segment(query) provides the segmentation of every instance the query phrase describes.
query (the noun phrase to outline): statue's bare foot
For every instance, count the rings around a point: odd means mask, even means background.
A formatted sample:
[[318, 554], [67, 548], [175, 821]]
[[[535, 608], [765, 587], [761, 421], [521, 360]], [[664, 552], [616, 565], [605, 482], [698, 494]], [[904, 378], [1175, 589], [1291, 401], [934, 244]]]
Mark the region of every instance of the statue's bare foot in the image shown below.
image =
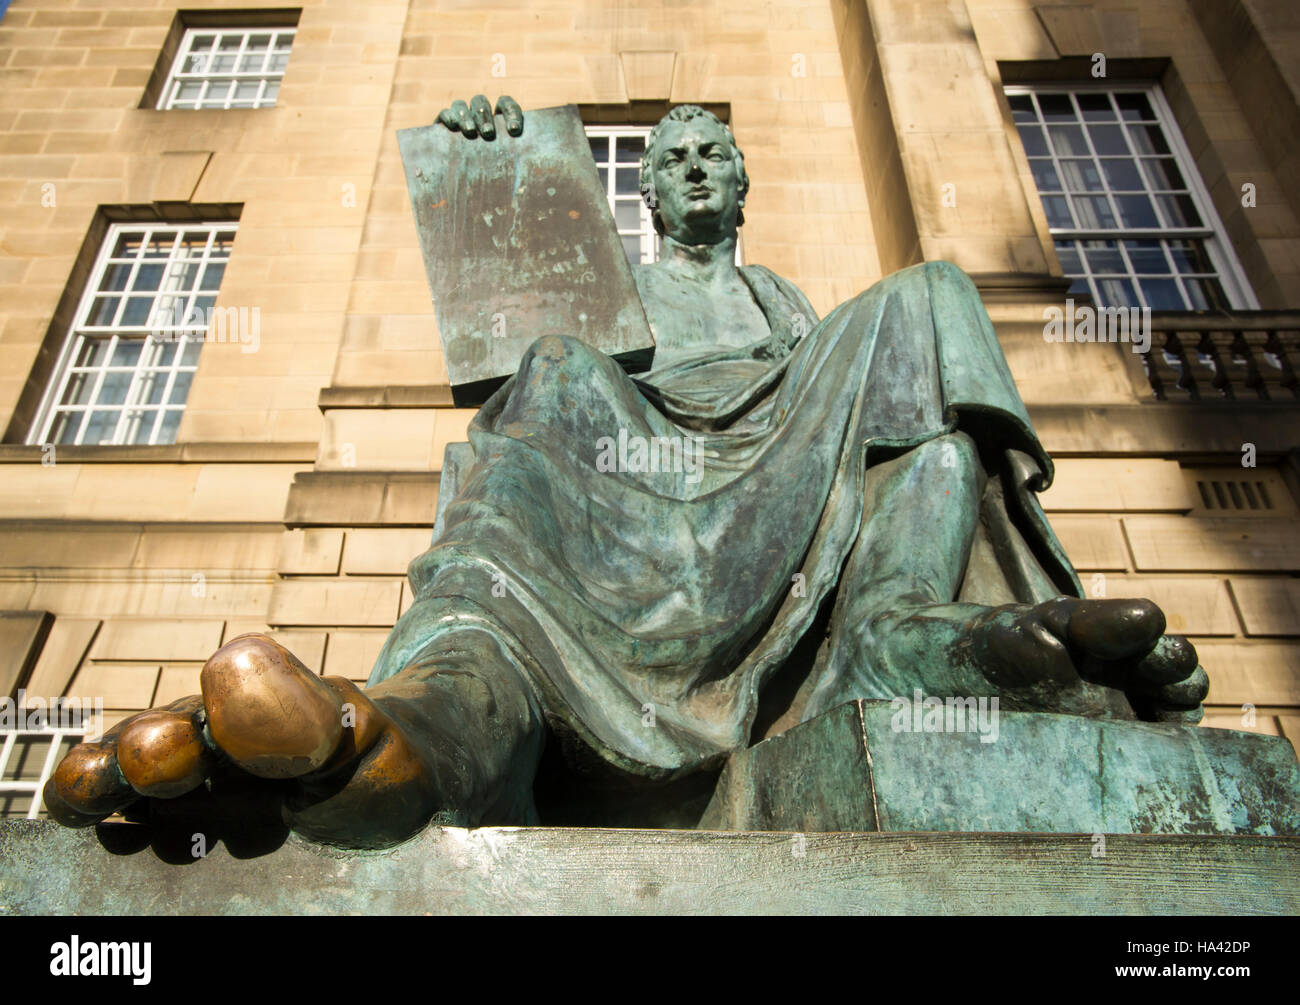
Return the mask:
[[402, 841], [423, 827], [438, 810], [435, 773], [431, 764], [397, 724], [349, 680], [339, 677], [318, 678], [286, 649], [265, 635], [245, 635], [229, 642], [208, 661], [201, 674], [201, 694], [126, 719], [98, 742], [77, 745], [63, 758], [45, 789], [45, 803], [55, 821], [71, 826], [87, 826], [144, 798], [172, 799], [192, 793], [219, 771], [242, 771], [280, 800], [286, 824], [314, 841], [356, 847], [377, 847]]
[[1164, 635], [1165, 616], [1152, 601], [1123, 599], [1094, 600], [1060, 597], [1035, 605], [1010, 605], [990, 609], [973, 619], [961, 656], [969, 661], [1017, 707], [1095, 715], [1129, 715], [1154, 721], [1199, 722], [1209, 683], [1193, 646], [1183, 637]]

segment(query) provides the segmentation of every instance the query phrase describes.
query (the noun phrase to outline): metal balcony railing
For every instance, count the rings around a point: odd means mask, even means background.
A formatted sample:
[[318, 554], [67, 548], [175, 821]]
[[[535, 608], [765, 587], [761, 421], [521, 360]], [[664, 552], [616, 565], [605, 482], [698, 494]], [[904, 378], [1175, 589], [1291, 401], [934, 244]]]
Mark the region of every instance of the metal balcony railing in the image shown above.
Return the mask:
[[1227, 400], [1293, 402], [1300, 398], [1297, 370], [1300, 366], [1300, 311], [1240, 311], [1231, 313], [1180, 312], [1152, 312], [1151, 319], [1152, 336], [1149, 351], [1141, 355], [1147, 377], [1156, 398], [1161, 401], [1208, 401]]

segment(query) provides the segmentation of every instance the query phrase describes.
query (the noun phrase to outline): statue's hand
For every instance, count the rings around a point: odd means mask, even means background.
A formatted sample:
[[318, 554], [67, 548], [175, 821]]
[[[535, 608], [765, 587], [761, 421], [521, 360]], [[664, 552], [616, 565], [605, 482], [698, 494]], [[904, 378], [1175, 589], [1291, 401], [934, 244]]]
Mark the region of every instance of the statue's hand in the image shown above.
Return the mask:
[[1088, 600], [1060, 597], [1035, 605], [1013, 605], [992, 609], [976, 628], [974, 653], [989, 680], [1005, 685], [1010, 692], [1037, 693], [1046, 709], [1069, 712], [1099, 711], [1104, 706], [1114, 707], [1121, 692], [1140, 719], [1196, 724], [1203, 716], [1202, 702], [1210, 684], [1191, 643], [1184, 637], [1165, 635], [1166, 618], [1150, 600], [1132, 599]]
[[[468, 105], [462, 100], [456, 100], [450, 108], [443, 109], [438, 115], [436, 121], [452, 131], [458, 131], [469, 140], [478, 137], [491, 141], [496, 138], [496, 129], [491, 103], [481, 94], [471, 99]], [[507, 134], [518, 137], [523, 132], [524, 113], [514, 99], [503, 95], [497, 103], [496, 112], [504, 117]]]
[[44, 790], [45, 803], [53, 819], [68, 826], [87, 826], [144, 798], [169, 800], [189, 794], [219, 773], [243, 773], [280, 803], [285, 822], [314, 841], [357, 847], [383, 846], [405, 839], [425, 825], [438, 809], [433, 768], [398, 725], [349, 680], [341, 677], [318, 678], [284, 647], [265, 635], [244, 635], [223, 646], [204, 666], [200, 680], [202, 694], [128, 718], [97, 742], [78, 744], [63, 758]]

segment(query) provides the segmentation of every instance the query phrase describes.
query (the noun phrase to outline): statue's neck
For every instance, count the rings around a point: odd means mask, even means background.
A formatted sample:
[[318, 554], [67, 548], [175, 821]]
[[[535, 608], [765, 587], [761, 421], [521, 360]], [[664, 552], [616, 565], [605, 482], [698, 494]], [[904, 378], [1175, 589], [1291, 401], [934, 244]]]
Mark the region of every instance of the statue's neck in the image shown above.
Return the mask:
[[669, 236], [663, 236], [661, 254], [658, 267], [705, 285], [724, 285], [734, 282], [738, 272], [735, 265], [736, 253], [736, 237], [734, 233], [714, 244], [689, 244], [680, 242]]

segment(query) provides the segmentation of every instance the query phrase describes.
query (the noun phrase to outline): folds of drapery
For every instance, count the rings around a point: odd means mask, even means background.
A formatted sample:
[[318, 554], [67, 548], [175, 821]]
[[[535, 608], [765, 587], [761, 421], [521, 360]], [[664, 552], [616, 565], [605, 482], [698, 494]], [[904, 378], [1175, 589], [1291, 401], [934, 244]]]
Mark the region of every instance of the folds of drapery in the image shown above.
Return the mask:
[[539, 691], [551, 722], [617, 770], [661, 780], [710, 766], [747, 743], [764, 686], [787, 659], [839, 582], [845, 559], [864, 525], [863, 482], [869, 465], [958, 428], [974, 436], [991, 477], [961, 599], [980, 603], [1029, 602], [1081, 590], [1034, 496], [1051, 482], [1052, 465], [1035, 436], [975, 287], [967, 276], [949, 263], [930, 263], [893, 274], [818, 322], [802, 293], [765, 269], [741, 270], [773, 330], [771, 339], [749, 349], [703, 355], [633, 379], [613, 361], [574, 339], [547, 337], [534, 344], [511, 379], [482, 408], [468, 431], [475, 459], [445, 511], [441, 535], [408, 569], [417, 600], [395, 627], [371, 675], [371, 684], [395, 675], [420, 652], [487, 632]]

